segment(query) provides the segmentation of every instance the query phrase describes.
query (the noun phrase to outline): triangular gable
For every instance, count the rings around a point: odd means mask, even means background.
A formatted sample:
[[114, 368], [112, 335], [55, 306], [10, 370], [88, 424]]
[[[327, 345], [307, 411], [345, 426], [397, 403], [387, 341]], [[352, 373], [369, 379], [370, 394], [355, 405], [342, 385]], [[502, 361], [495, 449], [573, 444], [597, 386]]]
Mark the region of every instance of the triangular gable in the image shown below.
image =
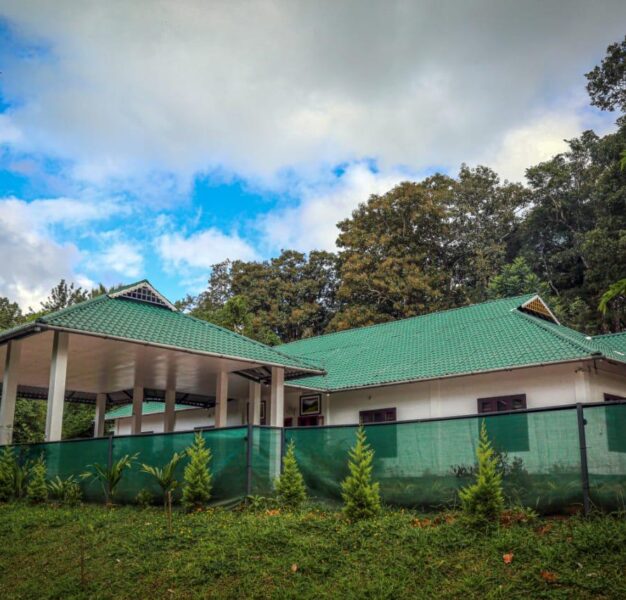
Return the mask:
[[561, 324], [545, 302], [537, 295], [524, 302], [519, 308], [519, 310], [551, 322], [558, 324]]
[[110, 298], [125, 298], [160, 306], [167, 308], [173, 311], [177, 310], [175, 306], [161, 294], [147, 281], [143, 281], [108, 294]]

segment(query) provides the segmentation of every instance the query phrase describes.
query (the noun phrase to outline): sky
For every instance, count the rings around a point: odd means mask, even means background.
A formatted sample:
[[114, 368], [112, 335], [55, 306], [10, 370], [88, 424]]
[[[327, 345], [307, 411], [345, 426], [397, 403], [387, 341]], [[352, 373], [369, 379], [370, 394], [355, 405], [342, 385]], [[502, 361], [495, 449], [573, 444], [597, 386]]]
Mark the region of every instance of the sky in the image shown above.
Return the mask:
[[336, 224], [372, 194], [382, 194], [403, 180], [418, 180], [436, 171], [455, 175], [461, 164], [486, 164], [511, 181], [524, 181], [524, 169], [566, 149], [565, 141], [590, 128], [602, 134], [612, 130], [615, 117], [589, 107], [584, 74], [601, 61], [609, 44], [623, 38], [626, 2], [609, 0], [340, 1], [128, 1], [0, 0], [0, 295], [34, 309], [61, 277], [84, 287], [131, 282], [146, 277], [171, 300], [203, 290], [213, 264], [226, 259], [264, 260], [289, 247], [303, 251], [335, 248]]

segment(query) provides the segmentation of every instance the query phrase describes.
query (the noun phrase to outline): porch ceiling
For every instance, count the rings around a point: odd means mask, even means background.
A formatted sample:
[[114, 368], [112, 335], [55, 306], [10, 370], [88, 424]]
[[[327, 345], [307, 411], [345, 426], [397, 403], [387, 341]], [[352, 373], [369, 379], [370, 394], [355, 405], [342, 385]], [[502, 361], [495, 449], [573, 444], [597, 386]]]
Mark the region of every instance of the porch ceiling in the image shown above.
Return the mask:
[[[231, 373], [253, 369], [262, 366], [257, 364], [122, 341], [87, 335], [71, 333], [69, 337], [68, 363], [66, 389], [70, 391], [92, 393], [104, 392], [111, 393], [132, 388], [135, 381], [135, 372], [142, 370], [144, 388], [165, 390], [169, 372], [175, 379], [177, 392], [207, 396], [213, 396], [215, 392], [216, 372], [223, 371]], [[53, 336], [53, 331], [44, 331], [21, 339], [22, 349], [18, 380], [18, 385], [39, 388], [48, 388]], [[242, 378], [235, 378], [229, 388], [229, 397], [247, 397], [247, 382]], [[3, 379], [7, 344], [0, 346], [0, 373]]]

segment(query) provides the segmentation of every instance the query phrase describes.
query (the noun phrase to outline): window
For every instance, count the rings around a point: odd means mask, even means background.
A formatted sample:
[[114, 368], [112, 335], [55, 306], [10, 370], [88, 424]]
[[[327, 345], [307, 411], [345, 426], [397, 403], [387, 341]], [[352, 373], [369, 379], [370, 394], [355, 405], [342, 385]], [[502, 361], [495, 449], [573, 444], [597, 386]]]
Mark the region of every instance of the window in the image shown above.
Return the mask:
[[[385, 427], [381, 426], [369, 428], [367, 432], [367, 438], [375, 452], [375, 457], [384, 458], [393, 458], [397, 457], [397, 429], [395, 426]], [[390, 408], [360, 411], [359, 416], [359, 422], [364, 425], [374, 423], [391, 423], [397, 420], [396, 408]]]
[[[495, 449], [501, 452], [517, 452], [529, 450], [529, 440], [527, 415], [525, 413], [518, 415], [513, 414], [496, 417], [489, 417], [485, 419], [489, 437]], [[483, 398], [477, 400], [478, 414], [506, 412], [526, 409], [526, 394], [521, 394]], [[479, 419], [479, 427], [483, 421]]]
[[[606, 428], [608, 447], [608, 451], [615, 452], [626, 453], [626, 437], [623, 433], [626, 429], [626, 405], [621, 404], [617, 405], [609, 406], [605, 409]], [[611, 403], [626, 400], [626, 398], [618, 395], [605, 393], [604, 398], [605, 402]]]
[[302, 416], [298, 417], [298, 427], [320, 426], [324, 424], [324, 417], [320, 415], [316, 415], [312, 416]]

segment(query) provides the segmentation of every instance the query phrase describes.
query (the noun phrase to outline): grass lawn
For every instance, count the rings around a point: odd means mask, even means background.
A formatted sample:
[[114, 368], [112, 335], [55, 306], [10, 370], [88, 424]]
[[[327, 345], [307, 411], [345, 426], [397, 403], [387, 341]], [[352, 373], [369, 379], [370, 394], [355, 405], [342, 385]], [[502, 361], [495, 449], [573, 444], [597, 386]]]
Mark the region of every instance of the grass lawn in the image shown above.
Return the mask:
[[[164, 514], [160, 509], [114, 508], [87, 505], [73, 509], [0, 504], [0, 596], [3, 600], [45, 598], [135, 598], [402, 598], [428, 597], [502, 598], [578, 597], [626, 598], [626, 519], [601, 515], [587, 520], [576, 517], [510, 524], [488, 535], [475, 533], [454, 522], [429, 523], [408, 512], [394, 511], [372, 521], [350, 525], [337, 513], [314, 510], [298, 515], [215, 510], [188, 515], [175, 512], [173, 534], [168, 536]], [[513, 559], [507, 564], [502, 556], [511, 554]], [[81, 584], [81, 556], [84, 552], [83, 573]]]

